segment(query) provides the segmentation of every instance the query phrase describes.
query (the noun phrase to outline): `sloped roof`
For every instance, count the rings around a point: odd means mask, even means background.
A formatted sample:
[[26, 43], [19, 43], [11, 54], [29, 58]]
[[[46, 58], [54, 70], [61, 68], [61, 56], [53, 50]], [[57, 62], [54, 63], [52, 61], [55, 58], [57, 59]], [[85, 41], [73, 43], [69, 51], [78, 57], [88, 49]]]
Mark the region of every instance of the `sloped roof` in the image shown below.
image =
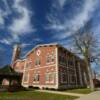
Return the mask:
[[60, 45], [57, 43], [50, 43], [48, 44], [41, 44], [37, 45], [31, 50], [26, 54], [24, 58], [27, 56], [33, 51], [37, 48], [41, 46], [49, 46], [53, 45], [51, 46]]
[[56, 43], [50, 43], [48, 44], [41, 44], [37, 45], [31, 50], [26, 54], [24, 58], [26, 57], [37, 48], [39, 47], [48, 46], [56, 46], [64, 48], [66, 50], [77, 58], [78, 60], [83, 61], [85, 60], [81, 58], [72, 52], [68, 50], [68, 49], [64, 47], [60, 44]]

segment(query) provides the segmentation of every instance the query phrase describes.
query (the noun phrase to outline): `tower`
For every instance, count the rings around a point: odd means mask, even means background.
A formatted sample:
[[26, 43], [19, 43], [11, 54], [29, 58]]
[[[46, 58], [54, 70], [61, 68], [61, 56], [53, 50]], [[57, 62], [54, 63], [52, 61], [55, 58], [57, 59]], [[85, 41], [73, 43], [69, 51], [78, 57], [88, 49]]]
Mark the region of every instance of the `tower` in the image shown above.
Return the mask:
[[13, 49], [12, 62], [12, 68], [14, 63], [17, 59], [21, 58], [20, 57], [21, 49], [20, 44], [15, 44], [17, 45], [14, 45]]

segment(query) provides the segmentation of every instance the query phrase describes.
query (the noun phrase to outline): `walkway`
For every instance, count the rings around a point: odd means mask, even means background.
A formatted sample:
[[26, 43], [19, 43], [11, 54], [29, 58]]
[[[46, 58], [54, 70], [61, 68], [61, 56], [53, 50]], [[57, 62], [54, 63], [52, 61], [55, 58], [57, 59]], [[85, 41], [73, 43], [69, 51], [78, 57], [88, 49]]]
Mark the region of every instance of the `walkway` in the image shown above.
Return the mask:
[[93, 92], [89, 94], [79, 98], [80, 99], [75, 99], [78, 100], [100, 100], [100, 91], [96, 91], [94, 92]]
[[54, 95], [54, 93], [56, 94], [67, 95], [80, 97], [85, 95], [83, 94], [73, 93], [63, 92], [57, 91], [45, 90], [35, 90], [41, 92], [53, 93]]

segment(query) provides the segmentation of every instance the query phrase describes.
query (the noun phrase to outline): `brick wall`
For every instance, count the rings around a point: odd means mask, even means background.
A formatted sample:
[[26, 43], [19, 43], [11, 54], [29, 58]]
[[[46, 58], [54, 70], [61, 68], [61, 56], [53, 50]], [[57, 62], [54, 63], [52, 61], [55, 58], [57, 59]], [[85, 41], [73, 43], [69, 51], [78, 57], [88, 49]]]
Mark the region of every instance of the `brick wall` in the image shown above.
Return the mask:
[[[28, 55], [27, 54], [26, 61], [26, 65], [24, 71], [25, 72], [29, 73], [28, 74], [28, 81], [26, 82], [24, 82], [25, 73], [24, 72], [23, 79], [23, 83], [22, 83], [23, 85], [32, 86], [41, 86], [45, 87], [47, 85], [52, 85], [50, 86], [56, 85], [56, 46], [41, 46], [43, 47], [39, 47], [34, 50]], [[54, 81], [51, 81], [49, 78], [49, 81], [46, 81], [46, 74], [54, 74]], [[48, 56], [52, 57], [52, 54], [54, 57], [53, 61], [48, 61], [47, 63], [47, 58]], [[34, 78], [36, 74], [39, 74], [39, 81], [35, 81]], [[39, 64], [36, 65], [36, 60], [38, 59], [40, 60]]]
[[14, 70], [17, 72], [22, 72], [23, 73], [25, 62], [25, 60], [16, 60], [13, 66]]
[[[88, 80], [87, 77], [88, 77], [87, 75], [87, 71], [84, 61], [83, 61], [72, 53], [65, 49], [66, 48], [60, 47], [58, 49], [58, 63], [59, 73], [58, 71], [59, 75], [59, 88], [68, 88], [81, 87], [86, 86], [88, 84], [87, 81]], [[84, 76], [84, 72], [86, 75], [87, 76]]]

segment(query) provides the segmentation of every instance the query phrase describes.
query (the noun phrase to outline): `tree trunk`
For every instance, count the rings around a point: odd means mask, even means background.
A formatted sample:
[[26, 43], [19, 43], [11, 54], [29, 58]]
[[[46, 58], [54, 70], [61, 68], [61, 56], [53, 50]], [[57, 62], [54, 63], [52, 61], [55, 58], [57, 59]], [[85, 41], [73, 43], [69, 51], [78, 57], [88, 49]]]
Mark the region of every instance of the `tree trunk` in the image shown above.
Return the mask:
[[87, 66], [88, 73], [89, 79], [89, 86], [92, 92], [93, 90], [94, 92], [95, 87], [94, 86], [93, 78], [91, 66], [90, 61], [87, 60], [86, 62]]

